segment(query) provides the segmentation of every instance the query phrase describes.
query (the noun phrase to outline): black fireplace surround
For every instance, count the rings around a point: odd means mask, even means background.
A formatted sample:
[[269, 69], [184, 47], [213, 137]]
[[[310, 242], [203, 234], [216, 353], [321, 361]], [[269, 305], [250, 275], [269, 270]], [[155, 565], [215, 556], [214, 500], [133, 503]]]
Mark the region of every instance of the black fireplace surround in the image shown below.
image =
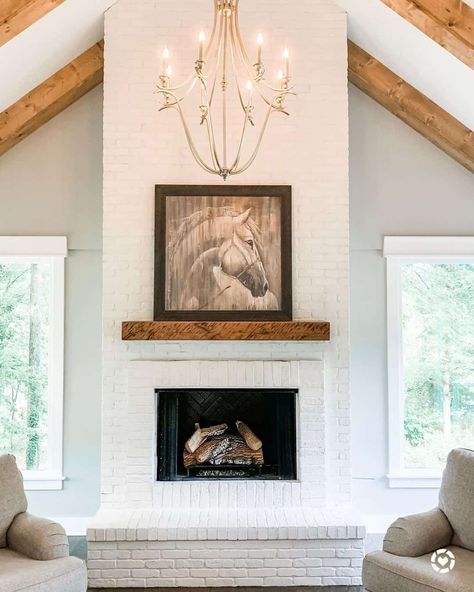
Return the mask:
[[[291, 389], [157, 389], [157, 481], [166, 481], [231, 479], [296, 480], [296, 427], [295, 410], [297, 390]], [[194, 432], [196, 422], [203, 428], [224, 423], [229, 425], [226, 435], [238, 436], [236, 425], [237, 420], [244, 422], [263, 443], [264, 464], [260, 466], [235, 465], [231, 466], [225, 465], [218, 466], [203, 464], [186, 468], [183, 461], [183, 453], [186, 442]]]

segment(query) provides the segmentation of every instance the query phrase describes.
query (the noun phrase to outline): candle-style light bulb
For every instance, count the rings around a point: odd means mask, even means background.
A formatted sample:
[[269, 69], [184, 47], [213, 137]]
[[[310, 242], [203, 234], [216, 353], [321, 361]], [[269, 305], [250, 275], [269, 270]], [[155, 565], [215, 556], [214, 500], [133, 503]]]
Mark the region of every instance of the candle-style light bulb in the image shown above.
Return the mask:
[[162, 72], [165, 74], [168, 66], [168, 62], [170, 55], [169, 49], [166, 46], [162, 54]]
[[280, 84], [280, 89], [284, 88], [283, 87], [284, 72], [280, 69], [277, 74], [277, 78]]
[[288, 78], [289, 78], [289, 60], [290, 54], [288, 48], [285, 48], [284, 53], [283, 51], [283, 56], [285, 63], [285, 77]]
[[200, 31], [199, 36], [199, 55], [198, 59], [199, 61], [203, 61], [204, 53], [204, 47], [205, 39], [206, 39], [204, 31]]
[[262, 48], [264, 40], [263, 36], [264, 35], [260, 32], [257, 37], [257, 44], [258, 48], [257, 53], [257, 64], [261, 64], [262, 62]]

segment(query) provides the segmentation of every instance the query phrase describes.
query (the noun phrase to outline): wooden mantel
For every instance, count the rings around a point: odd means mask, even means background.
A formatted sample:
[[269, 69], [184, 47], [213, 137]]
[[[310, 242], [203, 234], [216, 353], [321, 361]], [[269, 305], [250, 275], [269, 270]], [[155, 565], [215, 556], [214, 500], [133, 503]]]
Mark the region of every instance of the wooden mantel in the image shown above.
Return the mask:
[[234, 321], [230, 322], [224, 321], [128, 321], [122, 323], [122, 339], [126, 341], [182, 341], [216, 340], [227, 341], [239, 340], [258, 341], [330, 341], [330, 323], [319, 321], [256, 321], [242, 322]]

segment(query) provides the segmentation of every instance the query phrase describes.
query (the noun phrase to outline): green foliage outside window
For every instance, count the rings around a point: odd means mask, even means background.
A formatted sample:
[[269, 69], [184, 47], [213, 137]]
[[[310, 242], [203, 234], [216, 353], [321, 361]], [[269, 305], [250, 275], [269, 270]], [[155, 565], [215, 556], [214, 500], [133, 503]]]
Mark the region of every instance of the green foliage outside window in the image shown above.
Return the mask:
[[444, 465], [448, 451], [459, 446], [474, 448], [474, 265], [464, 264], [443, 264], [415, 263], [402, 266], [403, 349], [405, 392], [405, 467], [410, 468], [437, 468]]
[[49, 264], [37, 263], [4, 263], [0, 262], [0, 454], [11, 453], [16, 455], [20, 468], [30, 470], [40, 470], [47, 467], [47, 406], [48, 372], [49, 307], [51, 272]]

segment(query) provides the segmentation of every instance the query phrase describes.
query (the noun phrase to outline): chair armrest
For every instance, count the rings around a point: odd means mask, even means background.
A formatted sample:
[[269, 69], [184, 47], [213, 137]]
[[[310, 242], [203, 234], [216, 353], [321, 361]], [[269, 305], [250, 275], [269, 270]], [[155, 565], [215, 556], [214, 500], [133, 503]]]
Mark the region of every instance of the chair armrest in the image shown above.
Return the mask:
[[67, 536], [62, 526], [50, 520], [36, 517], [28, 513], [21, 513], [16, 516], [7, 532], [7, 544], [10, 549], [26, 556], [32, 559], [45, 561], [69, 556], [69, 545]]
[[412, 515], [397, 519], [389, 528], [385, 536], [383, 544], [383, 550], [394, 555], [409, 557], [417, 557], [431, 552], [435, 550], [449, 545], [453, 535], [453, 530], [448, 520], [443, 512], [440, 509], [436, 508], [428, 512]]

